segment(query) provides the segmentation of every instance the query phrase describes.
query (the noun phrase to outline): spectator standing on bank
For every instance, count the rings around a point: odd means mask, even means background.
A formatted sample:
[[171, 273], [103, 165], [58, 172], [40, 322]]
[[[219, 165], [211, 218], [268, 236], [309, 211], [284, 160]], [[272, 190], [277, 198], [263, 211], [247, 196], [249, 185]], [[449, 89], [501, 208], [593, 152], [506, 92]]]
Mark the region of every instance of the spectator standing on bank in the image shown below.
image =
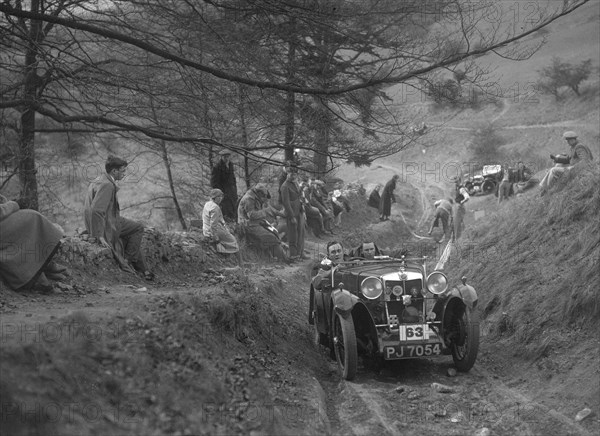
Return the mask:
[[217, 252], [224, 254], [233, 254], [239, 252], [239, 247], [236, 238], [228, 229], [219, 206], [223, 199], [223, 192], [219, 189], [212, 189], [209, 194], [210, 200], [205, 203], [202, 214], [203, 226], [203, 235], [216, 244]]
[[391, 204], [397, 201], [396, 200], [394, 195], [394, 191], [396, 188], [396, 183], [399, 178], [399, 175], [394, 175], [391, 180], [387, 182], [382, 192], [379, 207], [380, 217], [380, 221], [390, 220], [389, 219], [391, 215]]
[[548, 171], [540, 183], [541, 190], [540, 195], [543, 196], [552, 185], [567, 171], [579, 163], [592, 161], [593, 159], [592, 153], [588, 147], [578, 141], [578, 137], [576, 133], [572, 131], [568, 131], [563, 134], [563, 137], [567, 142], [570, 148], [568, 156], [567, 154], [555, 155], [551, 154], [550, 158], [555, 162], [555, 166]]
[[301, 200], [301, 194], [300, 189], [296, 182], [298, 168], [295, 164], [291, 164], [286, 170], [286, 179], [282, 184], [280, 188], [281, 202], [283, 206], [286, 220], [287, 238], [289, 249], [290, 260], [292, 261], [304, 258], [303, 251], [304, 242], [305, 220]]
[[511, 169], [507, 166], [503, 166], [503, 171], [502, 178], [499, 185], [498, 192], [498, 203], [500, 203], [504, 200], [508, 200], [509, 198], [511, 186]]
[[454, 177], [455, 187], [455, 194], [452, 217], [453, 221], [454, 240], [458, 240], [462, 234], [465, 227], [464, 222], [464, 218], [466, 211], [464, 204], [471, 198], [467, 190], [463, 185], [460, 177]]
[[155, 275], [148, 269], [141, 245], [143, 237], [144, 228], [143, 224], [120, 216], [120, 208], [117, 196], [119, 188], [116, 183], [124, 178], [127, 165], [126, 160], [113, 156], [109, 156], [105, 164], [105, 173], [93, 180], [88, 188], [84, 206], [84, 220], [86, 229], [89, 234], [88, 242], [96, 242], [112, 250], [113, 254], [123, 270], [132, 271], [127, 261], [129, 261], [135, 270], [143, 275], [145, 279], [152, 280]]
[[223, 199], [220, 205], [224, 219], [233, 222], [237, 222], [237, 205], [238, 201], [236, 177], [233, 164], [230, 160], [232, 153], [228, 150], [224, 150], [220, 152], [220, 158], [216, 165], [213, 167], [211, 177], [211, 187], [215, 189], [220, 189], [223, 193]]

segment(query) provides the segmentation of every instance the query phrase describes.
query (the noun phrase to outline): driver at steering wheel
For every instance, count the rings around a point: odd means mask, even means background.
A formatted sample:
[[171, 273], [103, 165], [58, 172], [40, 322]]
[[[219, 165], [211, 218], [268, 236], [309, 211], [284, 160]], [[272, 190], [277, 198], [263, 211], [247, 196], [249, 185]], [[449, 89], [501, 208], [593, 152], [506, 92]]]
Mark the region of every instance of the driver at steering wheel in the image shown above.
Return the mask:
[[330, 241], [327, 245], [327, 254], [323, 259], [318, 266], [318, 271], [312, 280], [312, 284], [315, 289], [321, 290], [323, 287], [330, 286], [331, 282], [331, 274], [334, 266], [343, 261], [345, 256], [342, 244], [337, 241]]

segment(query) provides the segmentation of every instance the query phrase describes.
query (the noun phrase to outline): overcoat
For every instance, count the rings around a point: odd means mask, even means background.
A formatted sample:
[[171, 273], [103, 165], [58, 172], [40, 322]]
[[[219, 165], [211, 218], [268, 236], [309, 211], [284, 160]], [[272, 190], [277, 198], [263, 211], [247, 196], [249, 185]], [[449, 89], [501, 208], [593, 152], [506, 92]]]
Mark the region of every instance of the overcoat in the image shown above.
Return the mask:
[[119, 255], [124, 256], [124, 248], [120, 236], [119, 220], [120, 214], [120, 207], [117, 198], [118, 187], [110, 176], [106, 172], [92, 181], [88, 188], [84, 205], [84, 218], [85, 226], [90, 236], [95, 238], [104, 237], [107, 241]]
[[392, 201], [395, 201], [395, 197], [393, 193], [396, 187], [396, 181], [393, 177], [391, 180], [387, 182], [382, 192], [380, 201], [379, 210], [380, 214], [390, 217], [391, 213], [391, 207]]
[[37, 211], [26, 209], [20, 210], [18, 204], [13, 201], [8, 201], [0, 195], [0, 274], [5, 283], [13, 290], [17, 290], [29, 284], [50, 260], [58, 248], [62, 234], [58, 227]]
[[235, 221], [237, 218], [237, 205], [238, 201], [236, 177], [232, 161], [227, 164], [222, 160], [219, 161], [212, 170], [211, 179], [211, 187], [219, 189], [223, 192], [223, 198], [219, 206], [224, 216]]

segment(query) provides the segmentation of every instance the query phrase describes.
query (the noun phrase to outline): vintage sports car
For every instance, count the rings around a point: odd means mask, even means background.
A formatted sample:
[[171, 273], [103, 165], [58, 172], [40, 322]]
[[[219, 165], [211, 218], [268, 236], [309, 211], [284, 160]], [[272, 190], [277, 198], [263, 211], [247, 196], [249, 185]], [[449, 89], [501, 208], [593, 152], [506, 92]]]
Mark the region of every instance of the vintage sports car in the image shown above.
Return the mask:
[[471, 177], [467, 174], [463, 175], [464, 186], [468, 191], [470, 195], [483, 194], [489, 194], [495, 191], [497, 186], [502, 178], [502, 169], [501, 165], [485, 165], [480, 173], [477, 173]]
[[369, 358], [390, 360], [428, 357], [451, 353], [458, 371], [469, 371], [475, 363], [479, 345], [479, 322], [475, 311], [477, 296], [475, 289], [466, 283], [466, 277], [462, 278], [462, 283], [450, 288], [445, 274], [439, 271], [426, 272], [426, 258], [376, 256], [373, 260], [353, 258], [335, 265], [325, 258], [319, 267], [324, 270], [331, 267], [331, 273], [317, 290], [311, 285], [310, 293], [309, 324], [314, 326], [315, 343], [329, 347], [331, 357], [337, 360], [342, 377], [348, 381], [356, 376], [359, 354]]

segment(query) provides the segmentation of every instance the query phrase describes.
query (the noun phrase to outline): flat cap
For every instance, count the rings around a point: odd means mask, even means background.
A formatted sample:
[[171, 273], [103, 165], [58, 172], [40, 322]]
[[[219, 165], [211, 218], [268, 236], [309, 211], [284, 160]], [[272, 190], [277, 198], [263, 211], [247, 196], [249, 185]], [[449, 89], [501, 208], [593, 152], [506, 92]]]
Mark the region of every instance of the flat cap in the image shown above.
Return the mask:
[[209, 196], [210, 194], [210, 198], [213, 199], [220, 195], [221, 195], [222, 197], [223, 193], [220, 189], [216, 188], [215, 188], [211, 190]]
[[577, 133], [573, 131], [567, 131], [563, 133], [563, 138], [566, 139], [577, 138]]
[[254, 191], [259, 194], [263, 196], [263, 197], [270, 198], [270, 194], [267, 185], [263, 183], [257, 183], [254, 187]]

